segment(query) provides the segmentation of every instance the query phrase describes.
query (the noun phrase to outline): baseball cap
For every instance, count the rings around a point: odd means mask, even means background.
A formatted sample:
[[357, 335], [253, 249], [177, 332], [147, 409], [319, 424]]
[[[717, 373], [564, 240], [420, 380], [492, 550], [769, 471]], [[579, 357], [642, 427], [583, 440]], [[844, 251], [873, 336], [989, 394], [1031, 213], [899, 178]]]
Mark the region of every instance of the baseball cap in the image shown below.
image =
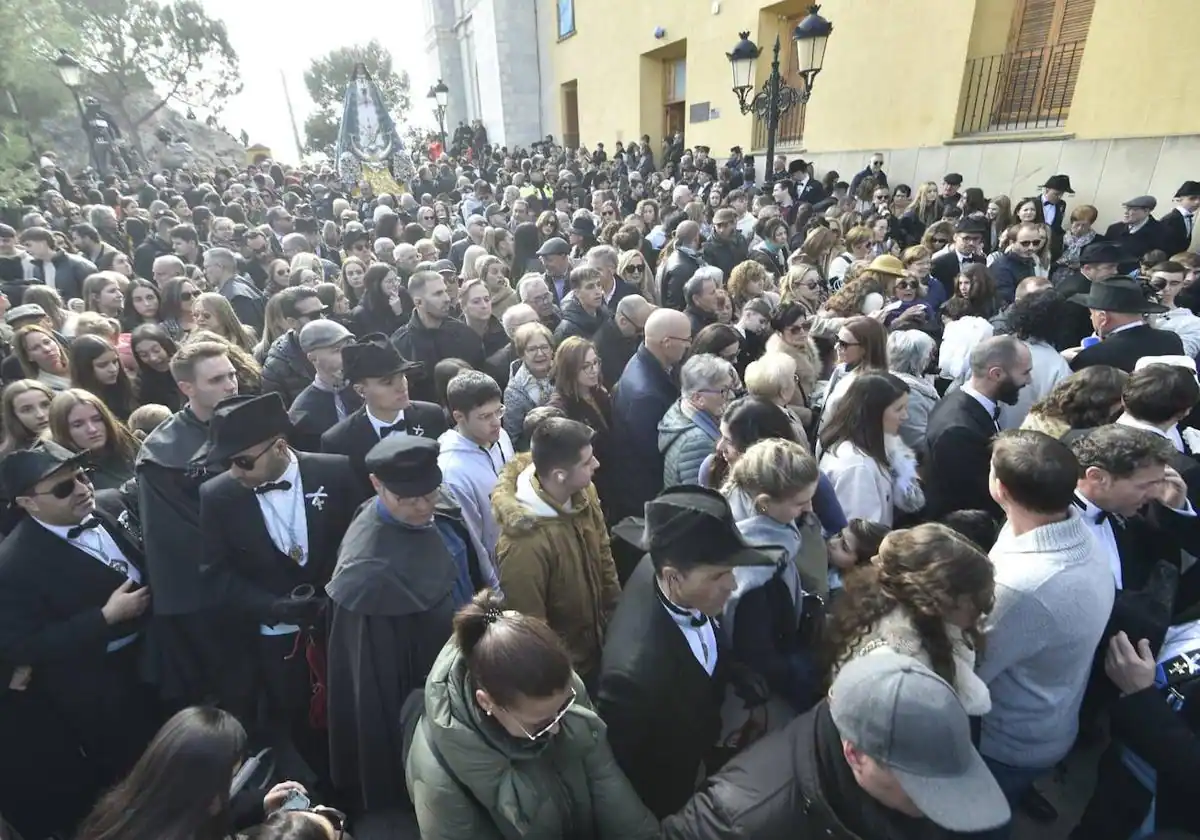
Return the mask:
[[346, 328], [335, 321], [327, 319], [321, 319], [307, 324], [300, 330], [298, 338], [301, 349], [306, 353], [320, 349], [333, 347], [354, 338], [353, 334]]
[[1011, 810], [1000, 787], [972, 742], [968, 716], [952, 687], [917, 660], [885, 649], [856, 657], [841, 670], [830, 689], [829, 710], [841, 737], [889, 770], [916, 807], [930, 820], [948, 831], [970, 833], [994, 829], [1011, 821]]

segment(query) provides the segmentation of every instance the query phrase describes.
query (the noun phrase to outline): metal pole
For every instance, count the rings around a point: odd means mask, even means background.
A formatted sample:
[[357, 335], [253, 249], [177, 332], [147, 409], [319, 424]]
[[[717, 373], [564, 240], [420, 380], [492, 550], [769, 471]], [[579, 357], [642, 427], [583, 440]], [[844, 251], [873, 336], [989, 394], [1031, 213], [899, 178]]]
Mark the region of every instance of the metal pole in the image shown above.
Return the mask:
[[781, 83], [779, 58], [781, 47], [780, 37], [777, 33], [774, 47], [769, 84], [767, 124], [767, 155], [766, 168], [767, 174], [766, 181], [771, 182], [775, 180], [774, 160], [775, 154], [776, 136], [779, 118], [779, 92]]
[[[284, 71], [280, 68], [280, 75], [291, 127], [298, 155], [296, 163], [300, 163], [303, 159], [303, 147], [298, 129], [294, 112]], [[334, 161], [335, 167], [338, 163]]]
[[440, 141], [444, 154], [449, 154], [446, 144], [445, 117], [445, 108], [439, 105], [437, 108], [437, 112], [439, 124]]

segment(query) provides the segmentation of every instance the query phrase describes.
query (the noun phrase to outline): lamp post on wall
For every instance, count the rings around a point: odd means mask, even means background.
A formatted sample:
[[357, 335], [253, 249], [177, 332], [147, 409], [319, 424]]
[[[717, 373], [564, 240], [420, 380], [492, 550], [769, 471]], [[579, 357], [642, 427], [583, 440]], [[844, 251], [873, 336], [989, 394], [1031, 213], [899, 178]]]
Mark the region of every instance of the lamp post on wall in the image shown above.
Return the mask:
[[89, 155], [93, 165], [96, 165], [95, 154], [92, 135], [79, 93], [83, 80], [83, 67], [65, 50], [60, 50], [60, 54], [54, 63], [57, 72], [61, 80], [70, 91], [77, 108], [81, 125], [88, 143]]
[[449, 89], [440, 78], [438, 83], [429, 90], [428, 98], [434, 101], [434, 110], [438, 121], [440, 142], [444, 153], [448, 153], [446, 145], [445, 118]]
[[777, 131], [780, 117], [795, 105], [808, 103], [816, 76], [821, 71], [832, 24], [819, 15], [819, 6], [814, 4], [808, 8], [808, 15], [797, 24], [792, 33], [797, 55], [797, 71], [804, 81], [802, 91], [784, 84], [780, 71], [781, 40], [778, 34], [775, 40], [770, 76], [758, 94], [753, 94], [756, 62], [761, 54], [761, 48], [749, 40], [749, 31], [739, 33], [740, 40], [727, 55], [733, 74], [733, 91], [738, 99], [740, 109], [743, 114], [754, 113], [767, 124], [767, 182], [774, 180], [774, 156]]

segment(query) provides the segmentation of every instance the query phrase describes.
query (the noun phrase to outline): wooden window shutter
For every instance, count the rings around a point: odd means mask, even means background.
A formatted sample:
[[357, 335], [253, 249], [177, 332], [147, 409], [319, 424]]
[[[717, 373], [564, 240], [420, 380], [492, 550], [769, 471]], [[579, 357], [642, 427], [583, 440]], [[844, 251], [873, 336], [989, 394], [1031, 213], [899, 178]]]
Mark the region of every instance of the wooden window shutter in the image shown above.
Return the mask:
[[1094, 6], [1094, 0], [1018, 0], [1009, 42], [1009, 49], [994, 121], [999, 124], [1028, 119], [1063, 119], [1068, 111]]

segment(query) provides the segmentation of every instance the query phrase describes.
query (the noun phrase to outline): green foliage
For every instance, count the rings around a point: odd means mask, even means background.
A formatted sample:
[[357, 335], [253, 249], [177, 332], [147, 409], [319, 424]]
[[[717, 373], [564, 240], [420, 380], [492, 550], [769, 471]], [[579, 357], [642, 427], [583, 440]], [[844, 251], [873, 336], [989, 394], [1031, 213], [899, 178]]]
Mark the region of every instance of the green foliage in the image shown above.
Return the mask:
[[[218, 110], [223, 101], [241, 91], [238, 57], [230, 42], [224, 22], [210, 18], [198, 0], [174, 0], [168, 4], [152, 0], [59, 0], [64, 16], [82, 40], [77, 57], [93, 74], [92, 81], [125, 124], [136, 128], [151, 118], [172, 99], [190, 107], [208, 107]], [[131, 113], [130, 93], [152, 91], [149, 107]]]
[[0, 27], [0, 208], [17, 201], [36, 185], [35, 155], [47, 141], [39, 129], [42, 124], [71, 105], [69, 94], [58, 77], [52, 63], [58, 48], [73, 48], [76, 43], [74, 34], [54, 7], [32, 0], [4, 0], [4, 25]]
[[313, 60], [304, 75], [306, 87], [317, 109], [304, 125], [306, 143], [305, 151], [312, 153], [327, 153], [336, 142], [346, 88], [352, 78], [355, 64], [362, 63], [377, 85], [383, 100], [397, 125], [402, 124], [411, 107], [410, 79], [407, 72], [395, 70], [390, 51], [373, 39], [366, 44], [332, 50], [327, 55]]

